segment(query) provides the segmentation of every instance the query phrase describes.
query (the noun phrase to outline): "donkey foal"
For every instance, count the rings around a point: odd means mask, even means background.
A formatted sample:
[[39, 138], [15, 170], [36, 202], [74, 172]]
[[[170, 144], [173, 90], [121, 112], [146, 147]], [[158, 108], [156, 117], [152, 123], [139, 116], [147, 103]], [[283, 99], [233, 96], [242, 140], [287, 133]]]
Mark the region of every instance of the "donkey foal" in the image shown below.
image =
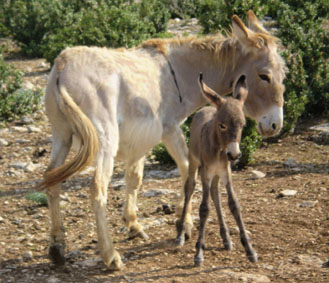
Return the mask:
[[223, 216], [218, 188], [218, 182], [220, 177], [227, 190], [229, 208], [235, 219], [239, 228], [241, 241], [246, 251], [248, 258], [251, 262], [257, 262], [257, 254], [253, 249], [245, 229], [240, 210], [240, 206], [232, 185], [232, 179], [230, 165], [230, 161], [239, 158], [241, 154], [239, 145], [241, 138], [242, 129], [245, 124], [245, 119], [243, 111], [243, 106], [248, 94], [246, 78], [243, 74], [235, 84], [233, 98], [223, 98], [202, 82], [202, 74], [200, 74], [200, 85], [203, 93], [207, 98], [215, 107], [206, 107], [195, 114], [191, 126], [191, 132], [189, 154], [189, 167], [188, 178], [184, 186], [185, 198], [182, 216], [177, 225], [177, 234], [176, 243], [183, 246], [185, 239], [185, 234], [189, 235], [191, 227], [189, 227], [185, 220], [186, 215], [191, 209], [191, 198], [195, 187], [199, 166], [203, 190], [203, 196], [199, 211], [200, 221], [199, 236], [196, 246], [196, 254], [194, 260], [196, 266], [199, 266], [204, 259], [203, 252], [205, 248], [205, 226], [209, 213], [209, 192], [215, 205], [220, 229], [220, 234], [223, 240], [225, 250], [231, 250], [233, 245]]

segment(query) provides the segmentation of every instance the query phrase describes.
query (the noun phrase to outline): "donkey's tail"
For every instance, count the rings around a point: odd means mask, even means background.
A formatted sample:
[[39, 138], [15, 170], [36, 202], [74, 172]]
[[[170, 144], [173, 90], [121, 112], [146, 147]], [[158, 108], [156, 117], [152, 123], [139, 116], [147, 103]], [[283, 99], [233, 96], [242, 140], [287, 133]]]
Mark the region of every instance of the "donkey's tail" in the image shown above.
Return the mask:
[[81, 171], [88, 166], [92, 164], [93, 160], [99, 149], [99, 144], [97, 132], [94, 126], [88, 117], [86, 116], [68, 93], [65, 87], [60, 86], [58, 76], [57, 78], [55, 89], [56, 100], [59, 108], [66, 117], [68, 121], [72, 126], [75, 135], [79, 137], [81, 144], [79, 151], [69, 162], [65, 163], [59, 167], [50, 170], [45, 173], [43, 181], [38, 187], [38, 189], [42, 190], [60, 183], [76, 173]]

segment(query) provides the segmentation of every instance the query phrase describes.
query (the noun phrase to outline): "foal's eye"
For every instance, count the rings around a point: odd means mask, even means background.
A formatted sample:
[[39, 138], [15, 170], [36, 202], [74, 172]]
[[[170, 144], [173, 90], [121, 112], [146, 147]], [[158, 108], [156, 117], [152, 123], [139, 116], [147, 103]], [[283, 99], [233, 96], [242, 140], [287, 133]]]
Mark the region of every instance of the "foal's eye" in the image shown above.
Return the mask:
[[268, 75], [264, 74], [260, 74], [259, 77], [263, 80], [268, 82], [269, 84], [270, 82], [270, 77]]
[[224, 131], [228, 128], [227, 127], [225, 124], [221, 123], [219, 123], [219, 126], [220, 130]]

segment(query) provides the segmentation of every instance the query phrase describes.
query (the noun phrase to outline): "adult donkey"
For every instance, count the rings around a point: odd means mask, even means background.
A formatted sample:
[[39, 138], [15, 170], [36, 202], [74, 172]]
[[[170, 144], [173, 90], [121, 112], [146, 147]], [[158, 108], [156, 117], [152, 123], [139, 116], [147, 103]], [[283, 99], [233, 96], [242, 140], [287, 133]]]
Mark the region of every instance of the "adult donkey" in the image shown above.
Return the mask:
[[[144, 155], [161, 140], [177, 164], [184, 184], [187, 176], [188, 161], [186, 144], [179, 125], [198, 108], [206, 103], [197, 83], [198, 73], [203, 72], [209, 86], [221, 95], [230, 93], [234, 84], [242, 74], [247, 76], [249, 95], [245, 105], [245, 111], [248, 116], [258, 121], [258, 131], [265, 136], [272, 136], [280, 130], [283, 120], [283, 96], [284, 62], [277, 52], [277, 39], [265, 30], [252, 12], [248, 11], [248, 29], [237, 16], [233, 16], [232, 23], [233, 29], [232, 34], [226, 37], [219, 35], [200, 38], [156, 39], [147, 41], [137, 48], [127, 50], [123, 49], [114, 50], [103, 48], [74, 47], [64, 50], [57, 58], [51, 72], [45, 98], [46, 112], [52, 127], [53, 142], [50, 163], [40, 188], [47, 189], [51, 221], [51, 243], [49, 254], [54, 263], [63, 264], [65, 260], [64, 254], [65, 246], [64, 232], [59, 205], [60, 183], [72, 175], [82, 170], [94, 160], [96, 168], [91, 186], [91, 199], [96, 218], [99, 250], [104, 263], [115, 270], [122, 266], [120, 255], [115, 251], [107, 225], [106, 216], [107, 189], [112, 174], [114, 158], [124, 159], [126, 166], [126, 200], [123, 217], [132, 236], [147, 237], [136, 217], [136, 208], [137, 194], [142, 182]], [[73, 134], [81, 140], [81, 146], [76, 156], [68, 162], [64, 162], [71, 147]], [[177, 214], [181, 213], [184, 200], [184, 192], [182, 192]], [[192, 225], [191, 216], [187, 215], [186, 219]]]

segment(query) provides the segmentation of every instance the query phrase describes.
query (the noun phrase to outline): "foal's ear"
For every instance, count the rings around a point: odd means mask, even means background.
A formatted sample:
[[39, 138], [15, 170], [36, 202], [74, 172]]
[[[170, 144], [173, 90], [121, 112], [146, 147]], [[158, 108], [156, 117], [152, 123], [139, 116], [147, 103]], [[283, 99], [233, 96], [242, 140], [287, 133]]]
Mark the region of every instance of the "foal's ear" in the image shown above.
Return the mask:
[[265, 34], [269, 34], [268, 32], [263, 26], [256, 16], [252, 10], [249, 10], [248, 13], [247, 19], [248, 27], [252, 30], [256, 32], [265, 33]]
[[203, 82], [203, 75], [204, 74], [200, 73], [199, 80], [199, 84], [202, 92], [209, 102], [218, 108], [220, 108], [225, 101], [225, 99], [223, 98], [217, 93], [209, 87]]
[[233, 93], [233, 97], [237, 99], [243, 103], [246, 101], [248, 94], [247, 80], [245, 75], [241, 75], [237, 82], [236, 83], [234, 87]]

